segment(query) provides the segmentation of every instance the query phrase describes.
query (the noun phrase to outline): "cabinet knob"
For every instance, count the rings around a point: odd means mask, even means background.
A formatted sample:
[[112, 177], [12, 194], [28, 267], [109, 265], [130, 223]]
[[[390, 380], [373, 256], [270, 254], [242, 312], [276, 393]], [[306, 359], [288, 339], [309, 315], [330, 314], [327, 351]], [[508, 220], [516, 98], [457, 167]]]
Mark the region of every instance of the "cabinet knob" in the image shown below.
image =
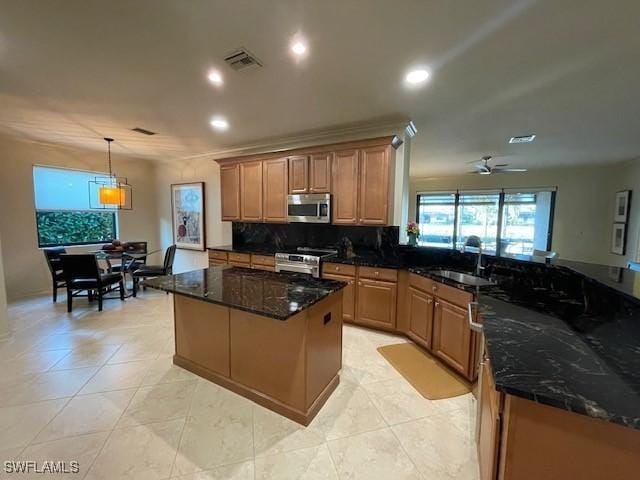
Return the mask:
[[439, 302], [435, 302], [435, 307], [439, 307], [440, 305], [440, 303]]
[[340, 267], [335, 267], [335, 269], [336, 271], [340, 271]]
[[429, 304], [431, 304], [433, 302], [432, 299], [428, 299], [427, 302]]
[[437, 286], [435, 285], [432, 286], [432, 291], [436, 292], [435, 291], [437, 290]]
[[358, 282], [358, 285], [361, 286], [362, 286], [362, 282]]
[[374, 274], [376, 277], [379, 276], [379, 271], [375, 271]]

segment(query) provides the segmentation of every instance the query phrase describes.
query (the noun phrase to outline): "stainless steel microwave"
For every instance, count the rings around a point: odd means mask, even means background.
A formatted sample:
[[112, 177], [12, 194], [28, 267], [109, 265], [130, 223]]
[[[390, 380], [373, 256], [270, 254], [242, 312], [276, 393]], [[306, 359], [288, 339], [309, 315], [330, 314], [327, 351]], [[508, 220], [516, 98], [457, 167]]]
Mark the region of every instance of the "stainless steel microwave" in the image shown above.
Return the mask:
[[288, 195], [288, 222], [318, 223], [330, 223], [331, 219], [331, 194], [295, 194], [293, 195]]

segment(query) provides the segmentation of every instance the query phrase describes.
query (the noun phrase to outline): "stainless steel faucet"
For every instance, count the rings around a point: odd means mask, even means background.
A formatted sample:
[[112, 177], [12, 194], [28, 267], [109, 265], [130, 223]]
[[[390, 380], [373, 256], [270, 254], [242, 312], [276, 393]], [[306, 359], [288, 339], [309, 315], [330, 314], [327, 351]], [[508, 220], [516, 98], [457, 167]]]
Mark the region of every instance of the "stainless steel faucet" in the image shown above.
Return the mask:
[[467, 237], [463, 246], [463, 252], [466, 252], [467, 247], [472, 247], [477, 249], [477, 258], [475, 272], [478, 277], [484, 269], [482, 265], [482, 242], [481, 238], [475, 235], [471, 235]]

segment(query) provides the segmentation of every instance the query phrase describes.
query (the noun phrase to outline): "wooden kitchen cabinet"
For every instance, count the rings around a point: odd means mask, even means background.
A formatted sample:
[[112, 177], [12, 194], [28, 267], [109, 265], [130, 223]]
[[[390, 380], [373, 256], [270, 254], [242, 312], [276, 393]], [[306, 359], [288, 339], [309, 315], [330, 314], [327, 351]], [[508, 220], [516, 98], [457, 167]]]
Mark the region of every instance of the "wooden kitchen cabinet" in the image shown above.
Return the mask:
[[479, 393], [479, 434], [477, 446], [479, 467], [480, 469], [480, 480], [497, 480], [498, 457], [501, 423], [502, 394], [496, 391], [489, 360], [487, 359], [482, 362], [481, 383], [482, 387]]
[[432, 352], [443, 360], [454, 369], [468, 378], [471, 376], [471, 360], [472, 344], [471, 331], [468, 324], [467, 310], [442, 300], [439, 298], [435, 301], [433, 329]]
[[392, 282], [359, 278], [358, 282], [357, 295], [356, 323], [373, 327], [379, 327], [387, 330], [395, 328], [396, 310], [397, 284]]
[[306, 156], [293, 156], [288, 158], [289, 193], [294, 194], [304, 194], [309, 193], [309, 157], [305, 155]]
[[229, 165], [221, 165], [220, 170], [221, 198], [221, 217], [223, 221], [235, 221], [240, 220], [240, 166], [238, 163]]
[[327, 273], [323, 273], [323, 278], [326, 279], [340, 281], [347, 283], [347, 285], [343, 290], [343, 320], [349, 322], [354, 322], [355, 316], [355, 277], [343, 275]]
[[359, 150], [344, 150], [336, 152], [333, 160], [332, 173], [332, 194], [333, 192], [332, 214], [333, 218], [332, 223], [337, 224], [358, 224], [358, 202]]
[[263, 218], [265, 222], [287, 222], [288, 218], [287, 211], [288, 180], [287, 171], [287, 157], [281, 159], [267, 160], [263, 162], [263, 169], [262, 173], [263, 179], [262, 191], [263, 197]]
[[309, 193], [331, 193], [331, 167], [333, 154], [328, 152], [311, 155], [309, 159]]
[[240, 168], [241, 218], [242, 221], [262, 221], [263, 217], [263, 176], [262, 161], [255, 161], [240, 164]]
[[434, 304], [432, 296], [409, 286], [408, 299], [409, 331], [414, 335], [418, 337], [417, 341], [427, 348], [431, 349], [432, 343], [433, 320]]
[[390, 156], [389, 152], [391, 147], [387, 146], [378, 146], [362, 149], [360, 158], [359, 195], [359, 223], [366, 225], [387, 225], [389, 217], [389, 196], [393, 194], [390, 187]]

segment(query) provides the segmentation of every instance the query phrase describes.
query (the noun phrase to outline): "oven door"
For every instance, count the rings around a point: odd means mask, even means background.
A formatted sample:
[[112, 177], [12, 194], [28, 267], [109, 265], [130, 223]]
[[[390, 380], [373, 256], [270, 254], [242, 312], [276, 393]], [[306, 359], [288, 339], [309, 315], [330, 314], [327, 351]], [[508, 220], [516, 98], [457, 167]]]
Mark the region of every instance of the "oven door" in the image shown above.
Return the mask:
[[316, 194], [312, 195], [288, 195], [288, 222], [319, 223], [330, 223], [330, 196], [327, 194]]

